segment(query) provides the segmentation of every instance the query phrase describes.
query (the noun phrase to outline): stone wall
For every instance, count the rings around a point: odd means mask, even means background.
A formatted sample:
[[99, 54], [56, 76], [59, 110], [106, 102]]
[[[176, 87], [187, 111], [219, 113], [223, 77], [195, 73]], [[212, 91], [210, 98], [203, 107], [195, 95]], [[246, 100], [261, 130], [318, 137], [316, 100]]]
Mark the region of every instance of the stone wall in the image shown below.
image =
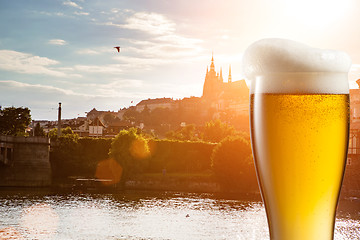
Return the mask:
[[0, 135], [0, 186], [36, 187], [49, 186], [51, 185], [51, 169], [49, 159], [50, 142], [49, 138], [41, 137], [24, 137], [4, 136]]

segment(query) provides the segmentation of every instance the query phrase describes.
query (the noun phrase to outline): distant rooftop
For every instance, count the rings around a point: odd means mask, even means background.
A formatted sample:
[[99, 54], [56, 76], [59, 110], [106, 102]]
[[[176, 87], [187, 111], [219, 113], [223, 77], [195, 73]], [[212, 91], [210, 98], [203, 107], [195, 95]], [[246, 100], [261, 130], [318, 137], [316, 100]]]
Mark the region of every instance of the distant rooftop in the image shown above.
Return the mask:
[[136, 106], [150, 104], [155, 104], [168, 103], [172, 103], [175, 101], [171, 98], [167, 98], [163, 97], [165, 98], [161, 98], [151, 99], [143, 100], [136, 105]]

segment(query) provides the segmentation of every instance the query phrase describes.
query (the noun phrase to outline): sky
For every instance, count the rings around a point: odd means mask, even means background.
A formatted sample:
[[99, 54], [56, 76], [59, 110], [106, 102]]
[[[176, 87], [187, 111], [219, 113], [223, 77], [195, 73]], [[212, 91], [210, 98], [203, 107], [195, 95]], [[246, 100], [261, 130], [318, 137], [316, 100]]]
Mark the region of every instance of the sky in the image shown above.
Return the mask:
[[[33, 120], [57, 120], [58, 102], [62, 102], [62, 117], [67, 119], [85, 116], [93, 108], [104, 111], [114, 111], [134, 105], [144, 99], [169, 97], [175, 99], [194, 96], [201, 97], [207, 67], [213, 53], [216, 71], [221, 67], [225, 81], [231, 64], [232, 80], [243, 80], [241, 65], [243, 53], [251, 43], [263, 38], [285, 38], [304, 43], [313, 47], [346, 51], [350, 56], [353, 63], [349, 73], [350, 88], [357, 88], [356, 80], [360, 78], [360, 1], [355, 0], [199, 0], [23, 0], [0, 0], [0, 107], [29, 107]], [[119, 54], [114, 46], [120, 46], [121, 50]]]

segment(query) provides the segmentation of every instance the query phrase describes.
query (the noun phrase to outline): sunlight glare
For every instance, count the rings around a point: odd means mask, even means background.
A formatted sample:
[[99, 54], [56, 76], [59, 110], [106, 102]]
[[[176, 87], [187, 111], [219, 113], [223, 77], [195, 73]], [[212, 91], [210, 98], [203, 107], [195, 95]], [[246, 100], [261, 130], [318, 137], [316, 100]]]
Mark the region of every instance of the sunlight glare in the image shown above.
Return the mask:
[[8, 227], [6, 228], [0, 229], [0, 239], [5, 240], [25, 240], [17, 230], [13, 227]]
[[[100, 161], [97, 166], [95, 174], [96, 179], [100, 179], [102, 184], [107, 186], [115, 184], [119, 182], [120, 182], [122, 174], [122, 167], [113, 159], [105, 159], [107, 160]], [[112, 181], [107, 181], [107, 180], [111, 180]]]
[[130, 152], [131, 156], [138, 160], [145, 159], [148, 157], [149, 157], [150, 153], [148, 145], [146, 140], [142, 139], [135, 139], [132, 143], [129, 150], [130, 150]]
[[31, 206], [24, 209], [21, 219], [21, 225], [24, 229], [27, 235], [29, 235], [30, 239], [51, 239], [51, 236], [56, 233], [58, 225], [59, 218], [57, 214], [53, 208], [49, 205], [44, 203], [38, 203], [40, 204], [35, 204]]
[[297, 21], [309, 26], [324, 27], [346, 16], [346, 11], [350, 8], [352, 0], [315, 0], [317, 1], [309, 0], [291, 0], [286, 2], [286, 12], [289, 16]]

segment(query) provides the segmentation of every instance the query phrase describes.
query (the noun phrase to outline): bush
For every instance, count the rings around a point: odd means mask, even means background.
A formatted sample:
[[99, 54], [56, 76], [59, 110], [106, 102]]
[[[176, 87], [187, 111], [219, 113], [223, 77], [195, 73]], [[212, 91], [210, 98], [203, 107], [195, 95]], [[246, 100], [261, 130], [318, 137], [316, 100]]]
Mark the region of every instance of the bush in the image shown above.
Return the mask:
[[[52, 141], [56, 141], [58, 138], [58, 129], [56, 128], [54, 128], [50, 130], [47, 134], [47, 135], [50, 139]], [[61, 128], [61, 136], [68, 135], [78, 135], [76, 134], [75, 134], [71, 128], [71, 127], [67, 126], [69, 127], [63, 128]]]
[[204, 141], [213, 142], [219, 142], [229, 136], [234, 136], [238, 134], [234, 127], [225, 123], [221, 122], [218, 118], [217, 120], [213, 120], [209, 122], [205, 123], [205, 125], [203, 131], [202, 137]]
[[149, 154], [150, 156], [149, 147], [147, 141], [144, 137], [137, 133], [137, 129], [133, 128], [128, 129], [130, 130], [122, 130], [112, 141], [109, 156], [118, 162], [122, 168], [122, 175], [121, 179], [122, 183], [131, 175], [142, 171], [147, 165]]
[[161, 172], [164, 168], [170, 173], [177, 173], [182, 172], [193, 173], [202, 172], [211, 169], [211, 164], [210, 157], [212, 153], [213, 149], [216, 144], [201, 142], [180, 141], [176, 140], [151, 140], [149, 144], [151, 155], [149, 162], [149, 166], [146, 172], [153, 173], [157, 173]]
[[58, 138], [57, 139], [56, 144], [51, 147], [50, 156], [50, 162], [51, 164], [53, 177], [57, 179], [66, 177], [72, 175], [78, 168], [77, 163], [78, 165], [78, 136], [74, 134], [64, 135]]
[[80, 138], [78, 141], [79, 146], [78, 149], [79, 150], [78, 155], [80, 166], [83, 172], [89, 175], [93, 176], [97, 166], [100, 161], [105, 160], [109, 158], [109, 152], [112, 140], [108, 138], [93, 138], [87, 137], [85, 138]]
[[97, 166], [99, 162], [108, 158], [108, 154], [110, 147], [111, 139], [95, 138], [79, 138], [77, 134], [66, 134], [68, 135], [63, 135], [57, 140], [57, 144], [51, 146], [50, 159], [54, 179], [63, 180], [70, 176], [75, 176], [94, 177]]
[[251, 148], [248, 140], [242, 137], [238, 136], [236, 137], [230, 137], [226, 138], [222, 141], [215, 147], [211, 157], [212, 165], [213, 170], [215, 175], [223, 188], [227, 190], [232, 190], [246, 192], [257, 189], [257, 184], [255, 170], [254, 165], [252, 159]]

